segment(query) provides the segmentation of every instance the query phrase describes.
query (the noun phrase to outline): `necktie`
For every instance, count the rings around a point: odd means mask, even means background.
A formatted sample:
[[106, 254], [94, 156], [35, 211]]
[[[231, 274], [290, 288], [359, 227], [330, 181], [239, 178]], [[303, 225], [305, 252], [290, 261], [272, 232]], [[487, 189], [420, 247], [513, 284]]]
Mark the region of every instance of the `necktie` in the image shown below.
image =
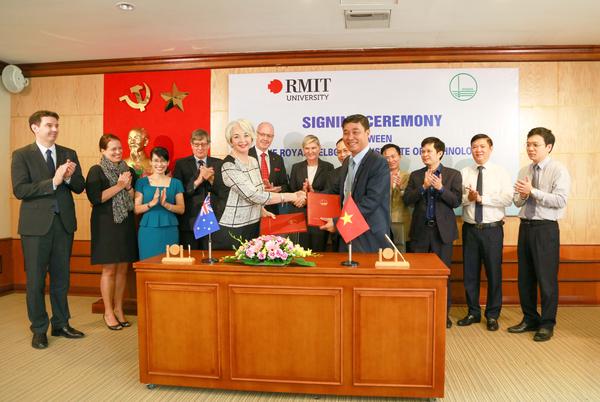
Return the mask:
[[[535, 199], [531, 195], [527, 200], [525, 211], [525, 217], [528, 219], [532, 219], [535, 215], [535, 211], [537, 203]], [[538, 184], [539, 178], [539, 169], [541, 168], [536, 163], [533, 167], [532, 188], [538, 188], [539, 182]]]
[[352, 156], [349, 156], [348, 172], [347, 173], [344, 184], [344, 203], [349, 195], [351, 194], [352, 190], [352, 185], [354, 180], [355, 172], [355, 167], [356, 163]]
[[[56, 168], [55, 170], [55, 165], [54, 161], [52, 157], [52, 151], [49, 149], [47, 149], [46, 154], [46, 164], [50, 173], [54, 175]], [[54, 198], [52, 208], [55, 213], [59, 213], [59, 209], [58, 206], [56, 198], [55, 200]]]
[[269, 172], [266, 159], [266, 153], [263, 152], [261, 155], [261, 160], [260, 169], [262, 180], [265, 182], [269, 182]]
[[198, 171], [203, 165], [204, 167], [204, 161], [202, 160], [198, 160], [197, 162], [198, 166]]
[[49, 149], [47, 149], [46, 154], [46, 162], [49, 172], [53, 175], [54, 175], [56, 168], [55, 170], [55, 165], [54, 161], [52, 157], [52, 151]]
[[[484, 195], [483, 194], [483, 171], [484, 167], [482, 166], [478, 166], [477, 169], [478, 169], [477, 184], [476, 189], [480, 196]], [[475, 219], [476, 223], [482, 223], [483, 219], [483, 208], [481, 203], [476, 203], [475, 210]]]

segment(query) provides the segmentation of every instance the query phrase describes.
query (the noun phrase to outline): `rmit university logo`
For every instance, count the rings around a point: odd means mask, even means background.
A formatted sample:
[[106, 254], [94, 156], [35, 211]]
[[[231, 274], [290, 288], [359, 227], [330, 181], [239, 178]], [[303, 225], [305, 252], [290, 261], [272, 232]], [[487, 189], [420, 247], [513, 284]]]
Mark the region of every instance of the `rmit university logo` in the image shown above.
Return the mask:
[[268, 90], [273, 94], [277, 94], [284, 91], [286, 101], [291, 102], [302, 102], [323, 101], [328, 99], [332, 78], [306, 78], [302, 79], [286, 79], [282, 81], [278, 79], [274, 79], [269, 82], [267, 86]]

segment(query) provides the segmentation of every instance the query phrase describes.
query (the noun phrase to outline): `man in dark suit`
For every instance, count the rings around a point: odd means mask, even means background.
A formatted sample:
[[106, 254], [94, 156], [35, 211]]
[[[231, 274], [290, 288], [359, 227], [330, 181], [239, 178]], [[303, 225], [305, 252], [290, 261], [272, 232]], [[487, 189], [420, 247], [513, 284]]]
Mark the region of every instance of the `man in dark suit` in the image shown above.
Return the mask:
[[[274, 138], [274, 128], [272, 124], [268, 122], [261, 122], [257, 127], [256, 132], [257, 134], [255, 146], [249, 149], [249, 155], [257, 159], [265, 187], [266, 191], [281, 193], [282, 192], [289, 192], [289, 184], [283, 158], [274, 152], [269, 150]], [[270, 212], [277, 214], [281, 214], [280, 205], [275, 204], [264, 207]]]
[[[332, 190], [337, 184], [336, 184], [340, 179], [342, 172], [342, 165], [341, 165], [329, 173], [326, 190], [325, 192], [331, 192]], [[336, 156], [340, 163], [343, 164], [344, 160], [350, 155], [350, 152], [343, 141], [343, 138], [340, 138], [336, 143]], [[333, 251], [338, 251], [340, 242], [342, 241], [339, 233], [333, 233], [331, 236], [331, 243]]]
[[[13, 151], [11, 171], [14, 196], [21, 201], [18, 230], [21, 237], [27, 285], [27, 308], [33, 334], [32, 347], [42, 349], [48, 346], [46, 333], [51, 320], [52, 327], [51, 335], [69, 338], [82, 338], [84, 334], [68, 325], [70, 316], [67, 297], [69, 285], [70, 258], [74, 233], [77, 228], [74, 203], [72, 193], [82, 193], [86, 186], [75, 150], [54, 144], [59, 133], [58, 114], [54, 112], [41, 110], [29, 117], [29, 125], [35, 136], [35, 143]], [[50, 276], [49, 292], [52, 310], [52, 317], [50, 321], [45, 306], [45, 281], [47, 272]]]
[[[351, 155], [344, 160], [339, 180], [330, 189], [331, 193], [340, 194], [342, 204], [350, 193], [370, 229], [352, 241], [354, 251], [361, 252], [375, 252], [388, 245], [385, 236], [390, 233], [389, 195], [390, 191], [390, 175], [387, 161], [377, 152], [369, 148], [370, 125], [367, 118], [359, 114], [347, 116], [342, 123], [343, 133], [343, 140]], [[325, 219], [326, 223], [320, 229], [335, 232], [335, 219]], [[341, 240], [338, 251], [347, 251], [347, 245]]]
[[[442, 165], [441, 160], [445, 151], [445, 144], [439, 139], [435, 137], [428, 137], [421, 142], [421, 158], [426, 167], [411, 173], [403, 198], [405, 205], [414, 207], [409, 235], [411, 242], [411, 252], [420, 253], [434, 252], [450, 269], [452, 257], [452, 242], [458, 238], [458, 230], [455, 215], [453, 209], [460, 206], [462, 198], [462, 178], [460, 172]], [[448, 285], [447, 298], [447, 312], [450, 308], [450, 288]], [[447, 329], [453, 325], [448, 315], [447, 320]]]
[[[209, 157], [208, 153], [210, 145], [210, 136], [204, 129], [197, 129], [192, 132], [190, 141], [193, 155], [177, 160], [174, 168], [173, 177], [178, 179], [183, 183], [185, 190], [184, 194], [185, 210], [183, 214], [178, 216], [179, 220], [179, 225], [180, 243], [183, 245], [190, 245], [192, 249], [208, 249], [208, 236], [196, 240], [193, 231], [193, 226], [203, 203], [207, 195], [213, 191], [213, 186], [215, 175], [215, 171], [221, 169], [222, 161], [217, 158]], [[211, 196], [211, 205], [215, 204], [216, 198]]]

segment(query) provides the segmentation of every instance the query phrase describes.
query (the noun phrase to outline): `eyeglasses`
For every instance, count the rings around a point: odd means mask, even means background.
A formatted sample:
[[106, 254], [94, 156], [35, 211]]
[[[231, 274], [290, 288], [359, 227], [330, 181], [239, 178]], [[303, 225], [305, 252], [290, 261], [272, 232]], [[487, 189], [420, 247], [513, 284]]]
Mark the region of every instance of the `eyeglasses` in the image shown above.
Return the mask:
[[527, 142], [526, 144], [526, 148], [532, 147], [536, 148], [543, 147], [546, 145], [542, 143], [531, 143]]
[[205, 142], [201, 142], [203, 143], [193, 143], [190, 145], [194, 148], [204, 148], [209, 146], [209, 143]]
[[269, 139], [274, 138], [274, 134], [270, 134], [258, 132], [258, 136], [262, 137], [269, 138]]

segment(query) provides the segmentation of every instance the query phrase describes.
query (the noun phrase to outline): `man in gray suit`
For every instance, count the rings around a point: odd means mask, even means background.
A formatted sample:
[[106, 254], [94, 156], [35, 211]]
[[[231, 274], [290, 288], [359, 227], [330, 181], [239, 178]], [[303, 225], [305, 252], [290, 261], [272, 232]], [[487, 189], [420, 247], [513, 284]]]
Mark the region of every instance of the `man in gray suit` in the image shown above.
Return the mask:
[[21, 238], [27, 282], [27, 308], [33, 334], [32, 347], [42, 350], [48, 346], [46, 334], [50, 321], [46, 311], [44, 294], [46, 273], [50, 275], [49, 291], [52, 310], [52, 336], [62, 336], [68, 338], [82, 338], [84, 334], [68, 325], [70, 316], [67, 298], [69, 284], [70, 258], [74, 233], [77, 227], [72, 192], [82, 193], [86, 186], [75, 150], [54, 144], [59, 132], [58, 113], [42, 110], [34, 113], [29, 119], [29, 126], [35, 136], [35, 142], [13, 152], [11, 170], [13, 193], [21, 201], [18, 230]]

